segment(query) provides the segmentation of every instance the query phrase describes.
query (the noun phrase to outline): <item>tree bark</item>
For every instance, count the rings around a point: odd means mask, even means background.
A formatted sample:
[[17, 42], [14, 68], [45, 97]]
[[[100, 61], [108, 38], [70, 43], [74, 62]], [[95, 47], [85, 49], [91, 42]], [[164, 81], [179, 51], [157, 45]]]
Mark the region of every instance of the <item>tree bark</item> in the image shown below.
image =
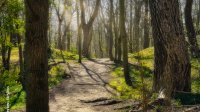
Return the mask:
[[113, 12], [114, 14], [113, 10], [114, 6], [113, 8], [113, 0], [110, 0], [110, 11], [109, 24], [109, 33], [108, 31], [109, 35], [109, 56], [111, 61], [113, 61], [114, 60], [113, 55]]
[[[5, 36], [5, 37], [3, 37], [2, 42], [2, 51], [1, 49], [2, 57], [2, 63], [4, 70], [8, 70], [9, 72], [10, 68], [10, 62], [11, 48], [12, 50], [11, 46], [7, 46], [6, 43], [7, 40], [6, 40], [6, 33], [5, 35], [1, 35], [4, 36]], [[13, 35], [14, 34], [10, 34], [10, 43], [12, 39], [11, 39]]]
[[119, 4], [120, 10], [120, 38], [123, 39], [123, 62], [124, 72], [125, 80], [127, 85], [132, 86], [131, 78], [129, 74], [129, 70], [128, 57], [128, 51], [127, 38], [125, 24], [125, 5], [124, 0], [120, 0]]
[[82, 52], [81, 54], [82, 44], [81, 31], [81, 27], [82, 27], [79, 21], [80, 21], [80, 16], [79, 18], [80, 14], [79, 16], [78, 4], [78, 0], [76, 0], [76, 5], [77, 19], [77, 23], [78, 33], [77, 37], [78, 49], [79, 58], [78, 61], [80, 64], [82, 61]]
[[178, 0], [150, 0], [150, 10], [152, 19], [152, 23], [153, 33], [155, 54], [154, 65], [154, 72], [153, 87], [154, 91], [158, 92], [159, 91], [164, 91], [164, 95], [165, 95], [168, 101], [171, 97], [172, 93], [176, 91], [185, 91], [190, 92], [191, 90], [191, 78], [190, 74], [191, 70], [191, 67], [188, 54], [185, 38], [184, 39], [183, 25], [180, 18], [179, 4]]
[[198, 5], [197, 16], [196, 28], [199, 30], [200, 18], [200, 1], [197, 1]]
[[23, 58], [24, 60], [23, 55], [23, 49], [21, 44], [22, 36], [18, 33], [16, 33], [18, 45], [19, 55], [19, 59], [20, 71], [19, 75], [20, 77], [20, 81], [22, 85], [24, 90], [25, 90], [25, 84], [24, 71], [24, 62]]
[[140, 41], [139, 43], [140, 35], [140, 24], [141, 14], [141, 10], [143, 2], [142, 0], [136, 0], [134, 1], [135, 3], [135, 9], [134, 24], [134, 33], [133, 46], [133, 50], [134, 52], [138, 52], [139, 50], [139, 45]]
[[57, 48], [61, 50], [63, 50], [62, 41], [62, 33], [61, 29], [62, 25], [62, 20], [59, 19], [58, 22], [58, 38], [57, 42], [58, 40], [57, 44]]
[[96, 0], [96, 3], [95, 8], [91, 17], [88, 22], [89, 23], [86, 23], [85, 16], [85, 10], [83, 2], [83, 0], [80, 0], [81, 14], [81, 25], [82, 23], [81, 27], [82, 25], [84, 39], [83, 40], [83, 51], [82, 51], [84, 56], [88, 58], [90, 57], [90, 55], [89, 50], [92, 38], [90, 35], [93, 23], [95, 19], [98, 14], [99, 9], [100, 5], [101, 1], [100, 3], [101, 0]]
[[145, 9], [144, 22], [144, 42], [143, 47], [144, 49], [149, 47], [150, 42], [149, 35], [149, 25], [150, 27], [149, 22], [149, 0], [145, 0]]
[[26, 31], [25, 36], [26, 37], [25, 42], [25, 57], [24, 59], [25, 63], [26, 85], [26, 111], [29, 112], [49, 112], [49, 107], [48, 105], [49, 101], [48, 80], [48, 57], [47, 53], [48, 45], [48, 36], [47, 38], [49, 8], [49, 1], [47, 0], [25, 0], [25, 12], [26, 18], [25, 27]]
[[130, 32], [129, 37], [129, 52], [132, 53], [133, 53], [133, 2], [134, 1], [130, 0], [130, 23], [129, 28]]
[[152, 20], [153, 32], [154, 43], [155, 53], [154, 77], [153, 88], [157, 92], [164, 89], [165, 91], [165, 96], [170, 99], [171, 96], [173, 92], [178, 91], [191, 91], [191, 79], [190, 77], [191, 67], [187, 50], [186, 42], [184, 37], [183, 26], [180, 19], [179, 4], [178, 0], [150, 0], [150, 8]]
[[200, 50], [198, 46], [197, 37], [196, 39], [196, 34], [193, 23], [192, 16], [192, 8], [193, 0], [186, 0], [185, 13], [185, 24], [186, 26], [188, 39], [190, 44], [190, 48], [191, 56], [194, 57], [200, 57]]

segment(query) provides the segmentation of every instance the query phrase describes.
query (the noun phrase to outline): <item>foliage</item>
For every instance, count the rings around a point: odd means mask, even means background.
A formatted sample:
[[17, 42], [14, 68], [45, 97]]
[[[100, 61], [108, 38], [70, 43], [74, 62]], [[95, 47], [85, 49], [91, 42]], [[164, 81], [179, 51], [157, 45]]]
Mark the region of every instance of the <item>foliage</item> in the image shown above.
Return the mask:
[[52, 55], [52, 57], [55, 59], [62, 59], [64, 56], [64, 59], [69, 60], [78, 60], [78, 55], [74, 53], [65, 51], [61, 51], [57, 49], [53, 49], [52, 52], [53, 50]]
[[3, 20], [1, 24], [0, 31], [4, 33], [17, 32], [21, 32], [21, 34], [24, 30], [23, 29], [24, 23], [23, 19], [19, 17], [20, 14], [23, 10], [23, 1], [21, 0], [7, 0], [7, 1], [6, 5], [4, 9], [0, 14], [0, 20]]
[[[0, 76], [0, 80], [1, 84], [0, 82], [1, 88], [0, 86], [1, 91], [0, 100], [0, 105], [4, 108], [0, 108], [3, 110], [0, 110], [0, 111], [4, 111], [4, 110], [6, 107], [6, 101], [7, 103], [6, 96], [6, 91], [8, 86], [9, 88], [10, 93], [9, 97], [10, 97], [9, 101], [11, 109], [16, 108], [20, 108], [24, 107], [25, 99], [25, 93], [26, 92], [22, 91], [22, 87], [20, 83], [19, 82], [19, 68], [16, 66], [12, 66], [12, 70], [10, 71], [4, 71]], [[1, 71], [3, 71], [2, 69]]]
[[52, 87], [58, 84], [62, 81], [64, 73], [64, 69], [63, 66], [59, 65], [55, 66], [53, 66], [49, 71], [49, 87]]
[[[143, 85], [145, 86], [145, 91], [149, 93], [150, 91], [151, 90], [146, 88], [151, 88], [150, 84], [151, 85], [152, 85], [151, 83], [152, 77], [150, 76], [152, 76], [151, 72], [143, 70], [140, 70], [133, 67], [135, 66], [131, 66], [130, 69], [130, 76], [132, 77], [133, 87], [127, 86], [127, 83], [126, 85], [123, 73], [123, 68], [119, 66], [120, 67], [115, 68], [112, 73], [113, 76], [116, 77], [114, 81], [113, 79], [110, 83], [110, 86], [118, 91], [120, 94], [119, 98], [126, 99], [131, 99], [129, 98], [137, 99], [141, 99], [142, 95], [141, 97], [142, 93]], [[141, 80], [141, 74], [143, 74], [145, 82], [145, 85]]]
[[[143, 74], [145, 84], [146, 88], [150, 88], [146, 91], [149, 92], [151, 92], [152, 83], [153, 73], [152, 75], [153, 68], [154, 50], [153, 48], [147, 48], [137, 53], [131, 54], [129, 54], [129, 62], [131, 63], [130, 72], [133, 82], [134, 87], [132, 88], [128, 87], [125, 82], [124, 79], [123, 73], [123, 69], [122, 67], [118, 67], [113, 70], [113, 76], [117, 78], [116, 79], [111, 81], [110, 85], [118, 91], [122, 95], [118, 98], [132, 98], [136, 99], [141, 98], [141, 87], [143, 83], [141, 81], [141, 74]], [[199, 98], [200, 88], [200, 72], [199, 74], [200, 66], [200, 61], [197, 59], [191, 59], [191, 63], [192, 69], [191, 68], [192, 84], [192, 91], [195, 95], [186, 99], [196, 98], [192, 100], [194, 100], [197, 102]], [[179, 99], [175, 100], [176, 104], [184, 103], [184, 101], [179, 101], [177, 100]], [[140, 66], [140, 68], [145, 68], [143, 69], [138, 69], [138, 66]], [[185, 98], [185, 97], [183, 94], [183, 98]], [[185, 100], [186, 102], [188, 101], [186, 100]], [[140, 63], [137, 62], [139, 61]]]
[[154, 48], [152, 47], [145, 49], [137, 53], [131, 54], [129, 54], [129, 62], [135, 64], [137, 64], [139, 59], [139, 62], [140, 60], [141, 66], [146, 67], [152, 70], [153, 70], [153, 65], [154, 61], [153, 63], [154, 53]]
[[133, 54], [129, 54], [130, 59], [131, 58], [140, 59], [153, 59], [154, 57], [154, 48], [152, 47], [145, 49], [139, 52]]
[[[20, 83], [19, 82], [19, 65], [15, 64], [18, 60], [18, 49], [17, 47], [13, 47], [11, 53], [11, 71], [5, 71], [0, 75], [0, 92], [1, 90], [0, 97], [0, 106], [4, 108], [0, 108], [0, 112], [5, 110], [4, 109], [6, 108], [6, 89], [9, 85], [11, 94], [10, 97], [10, 103], [12, 111], [14, 108], [15, 110], [24, 108], [25, 104], [25, 93], [26, 92], [22, 91], [22, 87]], [[54, 65], [56, 66], [52, 66], [48, 73], [49, 73], [49, 88], [51, 88], [58, 84], [62, 81], [64, 73], [65, 68], [61, 65]], [[63, 54], [66, 59], [70, 59], [72, 60], [77, 58], [77, 55], [69, 52], [63, 51]], [[53, 52], [53, 57], [57, 60], [61, 59], [60, 52], [59, 50], [54, 49]], [[0, 70], [0, 71], [4, 71], [3, 70]]]

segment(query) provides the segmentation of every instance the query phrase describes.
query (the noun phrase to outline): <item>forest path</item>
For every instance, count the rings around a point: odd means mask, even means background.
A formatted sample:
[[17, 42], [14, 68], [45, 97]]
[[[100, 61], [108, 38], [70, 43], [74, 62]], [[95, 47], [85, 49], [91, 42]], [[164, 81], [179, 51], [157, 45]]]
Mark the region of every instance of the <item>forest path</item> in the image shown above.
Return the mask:
[[[128, 103], [124, 103], [123, 101], [119, 103], [115, 101], [110, 100], [111, 96], [117, 93], [113, 90], [113, 89], [109, 87], [108, 82], [113, 78], [110, 73], [111, 73], [112, 69], [115, 67], [113, 62], [109, 61], [109, 59], [94, 59], [96, 60], [87, 61], [83, 61], [82, 64], [75, 63], [73, 62], [68, 64], [64, 64], [62, 65], [69, 69], [69, 73], [71, 78], [65, 79], [62, 83], [51, 90], [50, 91], [50, 112], [116, 112], [115, 108], [123, 107], [123, 106]], [[84, 103], [90, 100], [104, 100], [103, 102], [95, 101], [92, 103]], [[117, 104], [109, 105], [103, 105], [107, 102], [108, 103], [115, 103]]]

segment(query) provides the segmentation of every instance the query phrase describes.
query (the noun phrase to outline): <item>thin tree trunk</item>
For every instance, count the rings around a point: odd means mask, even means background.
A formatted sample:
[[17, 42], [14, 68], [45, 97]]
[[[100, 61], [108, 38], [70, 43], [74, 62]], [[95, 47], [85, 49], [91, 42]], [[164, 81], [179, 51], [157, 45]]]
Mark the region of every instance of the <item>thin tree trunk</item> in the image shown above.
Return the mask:
[[71, 25], [67, 26], [67, 51], [70, 51], [71, 41], [71, 35], [70, 26]]
[[[2, 63], [4, 70], [8, 70], [9, 72], [10, 68], [10, 61], [11, 49], [13, 49], [9, 46], [6, 46], [6, 40], [7, 42], [6, 38], [6, 34], [3, 40], [2, 38], [3, 42], [2, 40], [2, 51], [1, 49], [2, 57]], [[10, 43], [12, 39], [11, 39], [13, 35], [12, 33], [10, 36]]]
[[[115, 60], [114, 58], [115, 64], [118, 60], [118, 40], [119, 36], [117, 26], [118, 20], [118, 16], [116, 13], [116, 16], [114, 16], [114, 22], [113, 20], [114, 27], [115, 41], [115, 58], [114, 56]], [[116, 12], [117, 13], [117, 9]]]
[[110, 0], [110, 11], [109, 24], [109, 33], [108, 31], [109, 35], [109, 56], [111, 61], [113, 61], [114, 60], [113, 55], [113, 0]]
[[140, 51], [139, 50], [139, 46], [140, 32], [140, 24], [141, 14], [141, 10], [143, 2], [144, 1], [139, 0], [135, 0], [135, 9], [134, 24], [134, 35], [133, 44], [133, 48], [134, 52]]
[[143, 47], [144, 49], [149, 47], [150, 42], [149, 35], [149, 25], [150, 27], [149, 22], [149, 0], [145, 0], [145, 10], [144, 23], [144, 42]]
[[24, 71], [24, 66], [23, 55], [23, 51], [21, 43], [21, 40], [22, 38], [19, 33], [16, 34], [17, 38], [18, 45], [19, 55], [19, 59], [20, 71], [19, 76], [20, 74], [20, 81], [22, 85], [24, 90], [25, 90], [25, 84]]
[[127, 85], [132, 86], [131, 78], [129, 74], [129, 70], [128, 57], [128, 51], [127, 38], [125, 24], [125, 5], [124, 0], [120, 0], [119, 4], [120, 8], [120, 36], [122, 40], [123, 38], [123, 62], [124, 72], [125, 80]]
[[58, 23], [58, 34], [57, 47], [59, 50], [63, 50], [62, 43], [62, 34], [61, 30], [62, 24], [62, 20], [59, 20]]
[[193, 0], [186, 0], [185, 13], [185, 21], [187, 32], [188, 39], [190, 44], [190, 50], [192, 57], [200, 57], [200, 50], [198, 46], [196, 35], [196, 34], [193, 23], [192, 16], [192, 8]]
[[134, 1], [130, 0], [130, 23], [129, 27], [130, 31], [129, 38], [130, 42], [129, 40], [129, 52], [133, 53], [133, 2]]
[[78, 33], [77, 37], [78, 35], [77, 39], [78, 47], [78, 51], [79, 57], [78, 62], [81, 63], [82, 61], [82, 51], [81, 53], [82, 49], [82, 44], [81, 31], [81, 27], [82, 27], [79, 21], [80, 21], [79, 13], [78, 6], [78, 0], [76, 0], [76, 5], [77, 19], [77, 23]]

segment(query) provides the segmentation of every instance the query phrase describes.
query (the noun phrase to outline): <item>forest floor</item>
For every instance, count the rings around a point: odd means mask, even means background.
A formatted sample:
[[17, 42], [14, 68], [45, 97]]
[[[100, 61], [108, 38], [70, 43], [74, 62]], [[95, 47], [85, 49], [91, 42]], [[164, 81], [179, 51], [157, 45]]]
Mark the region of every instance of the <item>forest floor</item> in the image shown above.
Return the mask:
[[[134, 88], [132, 88], [126, 85], [124, 78], [123, 72], [123, 68], [120, 64], [118, 65], [115, 64], [107, 58], [99, 59], [88, 60], [84, 59], [82, 63], [77, 63], [78, 56], [74, 54], [66, 52], [62, 53], [65, 55], [60, 56], [60, 51], [56, 49], [53, 53], [53, 58], [49, 60], [49, 68], [50, 66], [49, 75], [50, 101], [49, 107], [51, 112], [137, 112], [141, 112], [143, 91], [141, 91], [141, 87], [145, 86], [146, 94], [151, 96], [147, 98], [148, 108], [148, 112], [154, 112], [158, 109], [159, 110], [165, 109], [158, 105], [152, 105], [152, 101], [154, 102], [157, 95], [151, 93], [153, 70], [153, 48], [149, 48], [134, 54], [129, 54], [130, 74], [133, 79]], [[191, 59], [192, 69], [192, 93], [188, 97], [188, 94], [181, 96], [177, 100], [173, 100], [173, 112], [200, 112], [200, 95], [200, 91], [200, 86], [199, 69], [200, 65], [198, 59]], [[13, 107], [11, 112], [23, 112], [25, 104], [25, 92], [22, 92], [16, 103]], [[19, 84], [12, 87], [14, 88], [18, 87], [19, 90], [21, 90]], [[142, 83], [141, 79], [141, 74], [143, 74], [144, 80]], [[18, 60], [16, 57], [11, 60]], [[64, 59], [66, 59], [66, 63]]]
[[122, 108], [132, 104], [130, 103], [133, 101], [128, 100], [124, 101], [120, 100], [114, 100], [113, 97], [114, 96], [118, 93], [109, 86], [109, 81], [114, 78], [111, 74], [111, 73], [114, 68], [115, 67], [113, 62], [109, 61], [109, 59], [94, 59], [96, 60], [84, 61], [83, 60], [82, 64], [74, 63], [75, 62], [70, 62], [67, 64], [62, 64], [66, 68], [66, 76], [62, 83], [58, 85], [50, 90], [50, 111], [53, 112], [120, 112], [124, 110], [119, 110], [122, 106]]

